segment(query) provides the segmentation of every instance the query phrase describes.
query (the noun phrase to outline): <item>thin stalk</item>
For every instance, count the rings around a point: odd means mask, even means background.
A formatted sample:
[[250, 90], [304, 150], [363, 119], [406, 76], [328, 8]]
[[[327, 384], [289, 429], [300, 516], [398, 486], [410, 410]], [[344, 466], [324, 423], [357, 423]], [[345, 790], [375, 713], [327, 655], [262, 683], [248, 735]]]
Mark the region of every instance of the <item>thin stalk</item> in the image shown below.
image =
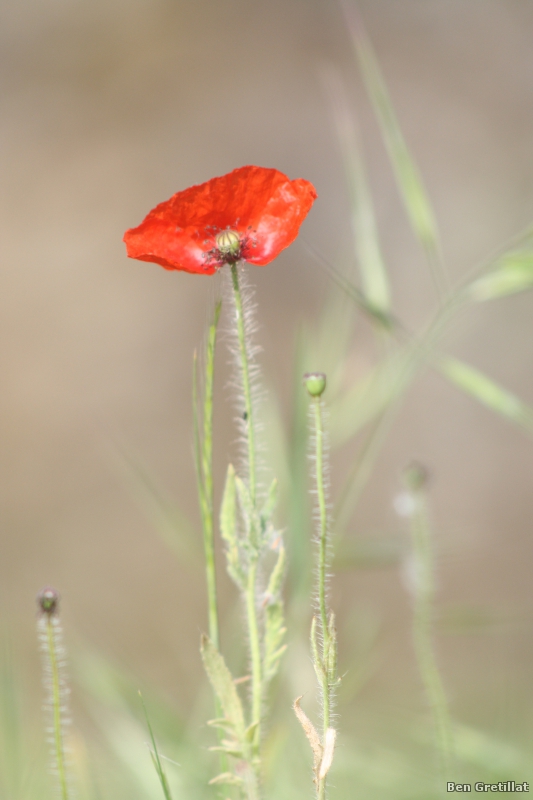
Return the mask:
[[67, 773], [65, 759], [62, 723], [62, 711], [61, 684], [55, 633], [56, 617], [52, 614], [45, 614], [46, 636], [46, 646], [50, 670], [53, 734], [54, 750], [61, 800], [69, 800]]
[[431, 535], [424, 492], [421, 488], [413, 493], [415, 508], [411, 517], [410, 533], [416, 566], [416, 575], [414, 589], [413, 637], [415, 650], [420, 672], [433, 718], [437, 747], [439, 754], [443, 776], [445, 780], [449, 779], [453, 747], [451, 725], [445, 691], [437, 663], [432, 638], [434, 583], [434, 568], [432, 552]]
[[[203, 426], [202, 437], [200, 437], [198, 414], [197, 365], [197, 354], [194, 352], [193, 369], [193, 402], [196, 470], [202, 525], [206, 576], [209, 637], [216, 649], [220, 648], [214, 537], [213, 467], [212, 463], [214, 368], [214, 362], [217, 328], [221, 307], [220, 301], [215, 308], [214, 318], [209, 328], [206, 353], [205, 382], [203, 404]], [[228, 770], [228, 760], [225, 752], [220, 752], [221, 772]], [[222, 716], [222, 709], [219, 699], [215, 698], [215, 718]], [[222, 731], [218, 730], [218, 738], [220, 745], [224, 737]]]
[[215, 647], [219, 650], [219, 630], [215, 562], [214, 539], [213, 473], [212, 468], [213, 414], [214, 361], [217, 327], [221, 305], [217, 303], [214, 319], [209, 328], [206, 355], [205, 384], [203, 408], [203, 434], [200, 442], [197, 414], [197, 402], [196, 353], [194, 361], [194, 378], [193, 382], [195, 422], [196, 455], [198, 478], [198, 485], [202, 522], [206, 571], [206, 576], [208, 607], [209, 635]]
[[[328, 634], [326, 600], [327, 539], [327, 519], [326, 498], [323, 473], [324, 468], [323, 459], [323, 429], [321, 404], [320, 397], [315, 397], [314, 402], [315, 444], [315, 474], [319, 514], [319, 554], [318, 577], [318, 596], [320, 617], [323, 640], [323, 657], [328, 648]], [[326, 713], [326, 698], [324, 698], [324, 718], [325, 730], [328, 726], [329, 720], [329, 708]]]
[[256, 465], [255, 442], [252, 402], [249, 369], [249, 361], [246, 338], [242, 300], [239, 284], [237, 263], [231, 263], [231, 270], [232, 280], [236, 310], [237, 330], [241, 362], [242, 379], [245, 403], [246, 425], [246, 434], [248, 455], [249, 489], [252, 502], [255, 506], [256, 494]]
[[[322, 700], [322, 717], [323, 725], [322, 746], [326, 747], [333, 698], [331, 680], [335, 678], [330, 672], [330, 650], [336, 647], [336, 642], [331, 641], [327, 607], [327, 567], [328, 545], [328, 527], [325, 480], [324, 475], [325, 470], [324, 457], [324, 433], [322, 413], [322, 403], [319, 395], [313, 397], [314, 406], [313, 410], [315, 447], [314, 457], [315, 463], [315, 478], [319, 516], [318, 543], [318, 603], [322, 640], [322, 648], [319, 656], [314, 623], [312, 627], [311, 636], [315, 662], [318, 662], [316, 671], [321, 684]], [[326, 774], [321, 778], [318, 774], [317, 779], [317, 800], [326, 800]]]
[[[246, 593], [246, 606], [252, 674], [252, 722], [258, 721], [260, 724], [261, 717], [262, 695], [262, 669], [260, 641], [257, 616], [256, 600], [257, 562], [255, 559], [250, 565]], [[260, 740], [258, 724], [253, 746], [255, 756], [259, 755], [259, 746]]]
[[[246, 435], [248, 462], [249, 493], [254, 511], [256, 504], [256, 451], [252, 397], [250, 381], [249, 354], [246, 338], [242, 299], [240, 290], [237, 263], [231, 263], [231, 271], [236, 313], [237, 337], [238, 339], [246, 421]], [[250, 563], [245, 597], [252, 679], [252, 722], [257, 724], [253, 743], [254, 755], [259, 756], [261, 733], [261, 712], [263, 689], [261, 646], [257, 612], [257, 558], [253, 556]]]

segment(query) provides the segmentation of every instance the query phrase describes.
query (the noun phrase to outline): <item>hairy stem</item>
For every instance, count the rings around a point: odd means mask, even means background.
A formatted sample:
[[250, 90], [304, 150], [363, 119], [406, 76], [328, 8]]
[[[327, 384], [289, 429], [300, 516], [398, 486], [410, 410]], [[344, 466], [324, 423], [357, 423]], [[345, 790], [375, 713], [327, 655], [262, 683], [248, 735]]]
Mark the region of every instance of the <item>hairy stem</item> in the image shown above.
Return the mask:
[[[257, 724], [255, 731], [253, 745], [254, 755], [258, 760], [261, 735], [261, 709], [263, 692], [261, 646], [257, 612], [257, 556], [253, 555], [250, 561], [245, 595], [247, 622], [252, 676], [252, 722]], [[236, 313], [237, 336], [238, 340], [246, 422], [246, 437], [247, 447], [249, 492], [254, 512], [256, 505], [256, 459], [253, 408], [250, 380], [249, 351], [247, 345], [242, 299], [240, 290], [237, 263], [231, 263], [231, 271]]]
[[[316, 670], [321, 685], [323, 726], [322, 745], [325, 749], [328, 736], [333, 698], [332, 694], [336, 676], [336, 641], [332, 614], [328, 625], [327, 594], [328, 524], [326, 499], [324, 449], [324, 434], [321, 399], [319, 395], [313, 398], [314, 406], [313, 411], [315, 447], [315, 475], [318, 509], [318, 603], [322, 641], [321, 654], [318, 653], [315, 626], [312, 626], [312, 642]], [[325, 800], [327, 775], [320, 772], [317, 776], [317, 800]]]
[[56, 617], [48, 613], [45, 617], [46, 633], [46, 642], [50, 671], [54, 748], [61, 800], [68, 800], [69, 797], [67, 775], [65, 760], [62, 723], [62, 707], [61, 688], [58, 659], [54, 626]]
[[256, 468], [255, 445], [254, 426], [250, 379], [249, 361], [244, 320], [242, 299], [239, 284], [237, 263], [231, 263], [231, 270], [232, 280], [236, 310], [237, 332], [241, 362], [242, 379], [245, 405], [247, 449], [248, 453], [249, 489], [251, 498], [254, 505], [256, 498]]

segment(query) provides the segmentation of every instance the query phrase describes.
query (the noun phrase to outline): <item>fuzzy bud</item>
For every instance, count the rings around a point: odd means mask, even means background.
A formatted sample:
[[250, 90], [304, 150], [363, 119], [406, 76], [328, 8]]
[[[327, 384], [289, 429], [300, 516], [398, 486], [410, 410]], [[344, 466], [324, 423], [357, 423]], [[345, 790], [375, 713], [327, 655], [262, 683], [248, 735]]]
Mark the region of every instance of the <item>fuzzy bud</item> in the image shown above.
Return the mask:
[[326, 377], [325, 373], [313, 372], [304, 374], [304, 385], [311, 397], [320, 397], [323, 393], [326, 387]]

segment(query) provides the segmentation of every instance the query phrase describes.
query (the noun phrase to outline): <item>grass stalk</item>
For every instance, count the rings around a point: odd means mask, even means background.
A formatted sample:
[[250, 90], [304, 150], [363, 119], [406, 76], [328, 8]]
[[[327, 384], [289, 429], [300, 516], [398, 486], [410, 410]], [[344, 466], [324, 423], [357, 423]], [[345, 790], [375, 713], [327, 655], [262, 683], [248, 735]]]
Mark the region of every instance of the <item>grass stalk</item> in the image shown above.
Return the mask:
[[426, 471], [420, 466], [414, 463], [406, 470], [406, 479], [412, 498], [412, 512], [410, 516], [410, 531], [415, 567], [415, 576], [413, 582], [413, 638], [416, 657], [433, 719], [436, 743], [443, 780], [449, 780], [453, 756], [452, 728], [444, 686], [437, 663], [432, 636], [434, 609], [435, 574], [430, 527], [425, 493]]
[[199, 433], [197, 386], [197, 358], [195, 352], [194, 363], [193, 395], [195, 434], [195, 447], [199, 497], [203, 532], [208, 608], [209, 636], [214, 645], [219, 649], [219, 630], [215, 563], [214, 540], [213, 474], [212, 467], [213, 417], [214, 359], [218, 321], [220, 314], [221, 304], [217, 303], [214, 318], [209, 328], [206, 352], [205, 385], [203, 403], [203, 429], [201, 439]]

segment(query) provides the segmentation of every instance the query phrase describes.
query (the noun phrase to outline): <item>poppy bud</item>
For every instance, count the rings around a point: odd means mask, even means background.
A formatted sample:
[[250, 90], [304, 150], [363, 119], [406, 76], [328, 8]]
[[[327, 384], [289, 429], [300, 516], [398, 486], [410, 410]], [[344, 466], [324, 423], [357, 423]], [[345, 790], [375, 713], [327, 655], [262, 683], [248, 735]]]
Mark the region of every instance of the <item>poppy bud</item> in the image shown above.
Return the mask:
[[37, 595], [37, 602], [41, 611], [48, 615], [52, 615], [57, 611], [57, 607], [59, 600], [59, 595], [57, 591], [50, 587], [46, 587]]
[[326, 387], [326, 375], [323, 373], [313, 372], [313, 373], [304, 373], [304, 384], [309, 394], [313, 397], [320, 397], [323, 393]]
[[220, 253], [226, 256], [231, 255], [238, 256], [240, 249], [240, 238], [238, 232], [228, 229], [221, 232], [215, 237], [216, 245]]
[[415, 491], [422, 489], [427, 483], [429, 479], [429, 473], [426, 467], [418, 462], [415, 461], [408, 465], [404, 472], [404, 480], [410, 490]]

